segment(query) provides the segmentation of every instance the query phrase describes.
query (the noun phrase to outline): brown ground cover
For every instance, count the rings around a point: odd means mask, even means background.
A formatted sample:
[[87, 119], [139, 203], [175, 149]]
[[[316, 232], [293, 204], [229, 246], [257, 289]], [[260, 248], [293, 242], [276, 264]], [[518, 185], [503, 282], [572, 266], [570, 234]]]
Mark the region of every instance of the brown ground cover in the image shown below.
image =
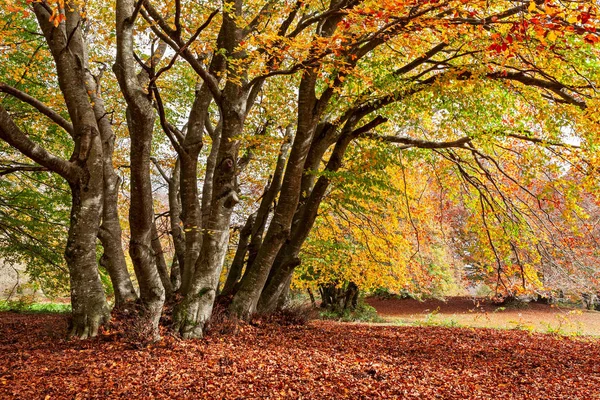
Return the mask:
[[260, 398], [355, 399], [407, 398], [435, 399], [600, 399], [600, 342], [593, 340], [572, 339], [515, 330], [507, 331], [434, 327], [405, 327], [361, 325], [315, 321], [303, 326], [284, 326], [271, 323], [241, 326], [237, 333], [224, 335], [213, 333], [203, 340], [183, 341], [166, 335], [160, 343], [138, 349], [117, 335], [111, 334], [89, 341], [65, 340], [67, 317], [62, 315], [31, 315], [0, 313], [0, 398], [34, 399], [111, 398], [141, 399], [164, 398], [255, 399]]
[[600, 312], [587, 310], [534, 303], [526, 303], [501, 307], [489, 300], [464, 297], [451, 297], [445, 300], [430, 299], [423, 301], [411, 299], [386, 299], [374, 297], [366, 299], [377, 310], [379, 315], [385, 318], [388, 322], [400, 323], [436, 325], [453, 325], [467, 327], [518, 329], [530, 330], [540, 332], [576, 335], [600, 335]]

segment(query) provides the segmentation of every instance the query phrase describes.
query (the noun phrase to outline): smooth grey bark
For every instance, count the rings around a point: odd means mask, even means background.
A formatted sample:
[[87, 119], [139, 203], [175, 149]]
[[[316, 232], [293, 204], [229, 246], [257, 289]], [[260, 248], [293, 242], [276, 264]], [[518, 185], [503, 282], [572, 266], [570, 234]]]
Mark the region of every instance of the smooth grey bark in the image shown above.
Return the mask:
[[[87, 185], [86, 189], [77, 184], [71, 185], [72, 199], [72, 205], [69, 232], [65, 254], [65, 258], [69, 267], [71, 287], [72, 320], [70, 326], [70, 335], [83, 339], [96, 336], [100, 327], [110, 319], [110, 310], [106, 301], [106, 297], [99, 277], [95, 253], [98, 224], [101, 214], [100, 197], [102, 181], [95, 183], [94, 187]], [[99, 174], [102, 166], [100, 161], [92, 168], [87, 168], [90, 174]], [[95, 146], [101, 147], [100, 142]], [[95, 158], [96, 154], [89, 154]]]
[[[140, 13], [155, 27], [153, 31], [187, 61], [202, 79], [202, 83], [196, 93], [195, 100], [188, 119], [188, 132], [184, 138], [177, 138], [162, 126], [181, 158], [181, 188], [182, 218], [184, 225], [186, 246], [184, 260], [180, 267], [182, 271], [182, 279], [180, 291], [184, 295], [188, 293], [194, 276], [203, 237], [203, 212], [200, 205], [197, 186], [197, 173], [198, 157], [202, 144], [204, 127], [208, 121], [208, 109], [213, 98], [219, 103], [223, 91], [219, 87], [219, 76], [225, 69], [227, 62], [226, 58], [221, 52], [217, 52], [212, 56], [210, 67], [206, 70], [195, 54], [190, 51], [189, 44], [184, 41], [179, 28], [173, 29], [163, 16], [149, 1], [145, 0], [143, 9]], [[227, 11], [223, 10], [223, 21], [217, 39], [217, 48], [223, 49], [230, 55], [240, 39], [240, 30], [229, 16]], [[197, 35], [208, 26], [219, 10], [217, 9], [210, 14], [207, 20], [196, 33]], [[234, 4], [237, 13], [241, 13], [241, 1], [237, 0]], [[219, 147], [213, 138], [214, 152], [218, 151]], [[208, 201], [212, 197], [204, 192], [202, 197]], [[205, 179], [205, 185], [212, 185], [212, 179]], [[161, 119], [164, 119], [164, 112], [161, 112]]]
[[216, 128], [209, 131], [212, 140], [211, 149], [206, 161], [206, 169], [202, 189], [202, 224], [206, 225], [210, 216], [210, 209], [213, 192], [213, 183], [215, 171], [217, 165], [218, 153], [220, 145], [222, 132], [222, 120], [220, 120]]
[[113, 159], [115, 136], [111, 123], [108, 117], [100, 91], [100, 77], [95, 77], [87, 70], [86, 75], [86, 85], [96, 118], [103, 146], [103, 177], [104, 181], [103, 188], [104, 192], [102, 222], [98, 233], [103, 249], [103, 254], [100, 259], [100, 263], [108, 272], [113, 286], [115, 297], [115, 306], [120, 307], [129, 302], [137, 300], [137, 296], [128, 271], [122, 244], [122, 235], [118, 207], [120, 178], [116, 173], [113, 166]]
[[[218, 131], [220, 138], [216, 152], [216, 161], [213, 178], [208, 181], [211, 186], [210, 202], [207, 210], [201, 210], [208, 216], [202, 227], [202, 237], [200, 253], [189, 288], [183, 301], [176, 309], [174, 319], [176, 328], [184, 338], [202, 337], [206, 324], [210, 318], [212, 311], [229, 239], [230, 218], [234, 207], [239, 201], [237, 193], [237, 164], [239, 149], [239, 137], [242, 132], [246, 115], [249, 91], [232, 80], [227, 80], [222, 91], [215, 87], [216, 79], [209, 72], [200, 69], [196, 70], [202, 77], [214, 100], [219, 107], [222, 124]], [[232, 14], [238, 17], [242, 15], [242, 0], [233, 0], [231, 9], [223, 11], [223, 19], [218, 41], [228, 57], [235, 59], [244, 56], [240, 52], [234, 54], [234, 50], [242, 38], [243, 32], [237, 25]], [[217, 141], [213, 139], [213, 146]], [[203, 197], [208, 195], [204, 192]]]
[[[195, 99], [188, 118], [188, 131], [181, 146], [177, 146], [180, 160], [181, 160], [180, 187], [182, 211], [182, 218], [185, 234], [185, 257], [181, 265], [182, 275], [180, 292], [185, 295], [189, 290], [201, 247], [202, 235], [202, 227], [208, 223], [208, 217], [212, 195], [212, 185], [221, 135], [219, 123], [218, 130], [208, 129], [212, 140], [211, 150], [207, 162], [201, 201], [199, 196], [197, 179], [198, 173], [198, 158], [203, 145], [203, 135], [205, 127], [210, 127], [209, 112], [210, 105], [213, 100], [213, 94], [208, 83], [204, 82], [197, 90], [195, 94]], [[224, 57], [219, 54], [212, 59], [209, 69], [210, 74], [216, 74], [222, 72], [226, 65]], [[217, 44], [221, 47], [225, 46], [225, 39], [222, 31], [217, 38]]]
[[238, 99], [238, 104], [229, 104], [222, 106], [223, 120], [222, 138], [219, 148], [216, 167], [213, 182], [213, 193], [208, 221], [203, 228], [203, 235], [200, 256], [197, 262], [190, 288], [185, 298], [176, 311], [176, 327], [184, 338], [202, 337], [205, 326], [211, 315], [229, 238], [229, 227], [231, 214], [238, 201], [236, 183], [236, 167], [239, 141], [235, 139], [240, 134], [243, 127], [243, 95], [239, 93], [239, 86], [227, 83], [225, 93], [230, 92], [228, 98]]
[[135, 69], [137, 64], [133, 54], [134, 18], [135, 1], [131, 0], [118, 0], [116, 6], [117, 56], [113, 69], [127, 104], [127, 120], [130, 137], [131, 195], [129, 218], [131, 235], [129, 251], [140, 288], [140, 298], [145, 310], [145, 317], [150, 325], [153, 338], [159, 339], [158, 326], [165, 298], [165, 292], [158, 272], [152, 247], [152, 229], [154, 222], [153, 201], [150, 174], [150, 163], [151, 145], [155, 119], [154, 109], [148, 95], [141, 86]]
[[[204, 82], [197, 91], [188, 120], [188, 133], [182, 146], [181, 186], [184, 228], [186, 233], [186, 252], [182, 274], [182, 282], [180, 292], [185, 295], [189, 290], [202, 243], [202, 228], [208, 224], [212, 195], [214, 174], [220, 145], [222, 122], [214, 130], [211, 125], [208, 111], [213, 98], [209, 83]], [[198, 157], [203, 144], [203, 132], [206, 127], [212, 140], [210, 153], [207, 159], [201, 201], [199, 197], [197, 182], [198, 168]], [[220, 53], [212, 58], [208, 73], [215, 75], [222, 72], [226, 66], [226, 60]], [[219, 48], [226, 48], [226, 29], [222, 29], [217, 38], [217, 44]]]
[[[36, 162], [63, 176], [70, 184], [72, 195], [72, 202], [69, 233], [65, 253], [65, 257], [69, 271], [71, 286], [72, 319], [70, 335], [84, 339], [96, 335], [100, 326], [108, 320], [110, 312], [98, 272], [95, 251], [96, 237], [101, 214], [102, 186], [101, 144], [98, 137], [92, 141], [86, 163], [80, 166], [55, 156], [33, 142], [14, 123], [6, 110], [0, 104], [0, 138]], [[87, 186], [83, 187], [84, 170], [90, 175]]]

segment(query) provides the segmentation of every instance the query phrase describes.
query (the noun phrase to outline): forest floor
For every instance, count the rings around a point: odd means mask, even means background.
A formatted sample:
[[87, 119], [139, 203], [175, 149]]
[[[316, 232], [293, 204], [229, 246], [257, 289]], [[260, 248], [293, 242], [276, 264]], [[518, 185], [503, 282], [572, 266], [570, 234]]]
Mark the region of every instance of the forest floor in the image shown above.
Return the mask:
[[587, 335], [600, 336], [600, 312], [554, 305], [549, 305], [534, 303], [517, 303], [509, 306], [501, 307], [488, 300], [465, 297], [451, 297], [444, 300], [429, 299], [424, 301], [412, 299], [384, 298], [372, 297], [367, 299], [367, 303], [374, 307], [380, 316], [384, 318], [388, 323], [402, 325], [466, 327], [509, 329], [517, 329], [547, 333], [556, 333], [564, 335], [576, 336]]
[[216, 399], [298, 399], [381, 399], [385, 398], [444, 399], [600, 399], [600, 340], [581, 337], [573, 338], [515, 330], [469, 329], [432, 326], [378, 326], [363, 324], [346, 324], [327, 321], [311, 321], [304, 325], [288, 325], [258, 321], [251, 325], [224, 325], [230, 333], [224, 334], [215, 329], [203, 339], [184, 341], [165, 333], [160, 342], [147, 346], [139, 346], [114, 332], [108, 332], [92, 341], [66, 340], [68, 314], [21, 314], [6, 312], [0, 314], [0, 399], [31, 399], [116, 398], [139, 399], [165, 398]]

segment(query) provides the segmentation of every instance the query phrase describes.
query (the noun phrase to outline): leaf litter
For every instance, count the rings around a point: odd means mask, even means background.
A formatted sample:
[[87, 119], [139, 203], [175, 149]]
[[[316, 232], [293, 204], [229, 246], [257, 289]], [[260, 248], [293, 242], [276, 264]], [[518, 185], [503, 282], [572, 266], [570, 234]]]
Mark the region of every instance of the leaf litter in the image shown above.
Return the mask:
[[202, 340], [182, 340], [164, 331], [162, 341], [139, 348], [132, 345], [117, 334], [107, 331], [98, 339], [83, 341], [65, 339], [69, 317], [62, 315], [0, 313], [0, 398], [30, 399], [97, 398], [160, 399], [183, 398], [238, 399], [367, 399], [406, 398], [423, 399], [600, 399], [600, 342], [593, 339], [575, 339], [527, 332], [437, 327], [403, 327], [345, 324], [327, 321], [312, 321], [304, 325], [283, 325], [268, 321], [251, 325], [239, 324], [235, 331], [222, 335], [216, 328]]

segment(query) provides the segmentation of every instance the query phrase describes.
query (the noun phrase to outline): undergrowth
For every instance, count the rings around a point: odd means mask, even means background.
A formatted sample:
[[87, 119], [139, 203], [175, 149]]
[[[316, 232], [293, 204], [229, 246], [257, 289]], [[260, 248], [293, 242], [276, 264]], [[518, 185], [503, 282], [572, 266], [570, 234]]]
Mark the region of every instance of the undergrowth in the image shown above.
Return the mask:
[[325, 319], [347, 322], [385, 322], [385, 320], [378, 315], [375, 308], [361, 301], [360, 301], [355, 309], [328, 309], [320, 312], [320, 318]]

